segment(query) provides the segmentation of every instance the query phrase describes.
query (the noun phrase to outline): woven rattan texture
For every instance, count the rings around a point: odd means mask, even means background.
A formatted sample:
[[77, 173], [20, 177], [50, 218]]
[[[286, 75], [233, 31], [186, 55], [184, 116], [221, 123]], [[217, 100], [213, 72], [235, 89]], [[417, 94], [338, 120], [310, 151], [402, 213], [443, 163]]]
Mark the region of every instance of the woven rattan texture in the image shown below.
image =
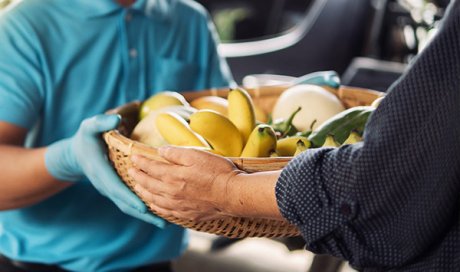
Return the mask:
[[[299, 235], [297, 228], [286, 221], [281, 221], [264, 219], [244, 218], [229, 217], [223, 220], [214, 220], [202, 222], [185, 221], [172, 217], [166, 217], [154, 210], [152, 212], [165, 219], [173, 223], [195, 230], [234, 238], [247, 237], [282, 237], [295, 236]], [[109, 157], [122, 180], [132, 189], [136, 182], [128, 175], [127, 171], [131, 165], [130, 159], [130, 155], [123, 151], [114, 144], [112, 141], [109, 150]], [[119, 140], [118, 144], [126, 144], [120, 141]], [[113, 135], [109, 137], [117, 137]]]

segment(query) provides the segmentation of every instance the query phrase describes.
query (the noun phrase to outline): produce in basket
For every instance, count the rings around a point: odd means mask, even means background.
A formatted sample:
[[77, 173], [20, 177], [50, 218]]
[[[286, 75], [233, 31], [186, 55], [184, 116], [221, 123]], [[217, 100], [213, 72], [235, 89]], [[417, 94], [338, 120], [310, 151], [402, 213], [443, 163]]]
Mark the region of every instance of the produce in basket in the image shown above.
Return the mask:
[[228, 100], [224, 98], [216, 96], [204, 96], [195, 99], [190, 102], [190, 105], [195, 108], [199, 110], [204, 109], [214, 110], [220, 113], [225, 116], [228, 116]]
[[[179, 115], [173, 112], [164, 112], [157, 115], [155, 122], [159, 132], [168, 143], [173, 145], [184, 146], [209, 147], [209, 145], [205, 139], [199, 134], [193, 131], [188, 123]], [[192, 118], [193, 114], [189, 117]]]
[[228, 94], [229, 107], [229, 111], [228, 113], [230, 121], [237, 127], [241, 134], [243, 138], [243, 142], [246, 143], [248, 139], [256, 124], [255, 114], [254, 107], [252, 99], [248, 93], [244, 89], [240, 88], [236, 88], [230, 90]]
[[260, 124], [255, 127], [250, 135], [246, 144], [240, 156], [243, 157], [268, 157], [272, 155], [276, 150], [277, 138], [274, 129], [270, 125], [264, 124]]
[[[173, 216], [168, 216], [157, 210], [151, 211], [173, 223], [196, 230], [232, 237], [282, 237], [299, 235], [299, 232], [295, 226], [284, 220], [261, 219], [257, 218], [230, 217], [220, 220], [212, 220], [200, 222], [180, 219]], [[132, 189], [136, 186], [136, 181], [131, 178], [127, 172], [132, 164], [130, 159], [133, 154], [140, 154], [153, 160], [161, 160], [156, 149], [142, 144], [137, 141], [128, 138], [137, 122], [139, 126], [142, 121], [138, 123], [139, 103], [130, 103], [110, 112], [118, 113], [123, 116], [119, 129], [104, 133], [104, 139], [108, 145], [109, 157], [123, 181]], [[277, 139], [277, 150], [280, 154], [270, 153], [268, 158], [252, 158], [232, 157], [228, 158], [239, 168], [249, 173], [254, 172], [276, 170], [282, 169], [292, 158], [292, 156], [300, 154], [308, 148], [312, 148], [310, 141], [306, 138], [312, 132], [308, 131], [300, 131], [293, 136]], [[380, 95], [378, 92], [353, 88], [342, 88], [336, 93], [347, 108], [361, 105], [368, 105]], [[276, 87], [264, 87], [263, 91], [248, 90], [254, 100], [254, 104], [259, 106], [267, 113], [271, 112], [277, 99], [286, 88]], [[229, 90], [214, 90], [210, 91], [184, 93], [184, 97], [189, 101], [201, 96], [210, 95], [216, 95], [225, 98]], [[207, 130], [215, 130], [212, 123], [207, 123]], [[353, 131], [344, 143], [352, 140]], [[284, 149], [289, 149], [285, 155], [280, 155]], [[203, 150], [209, 149], [194, 147]], [[360, 140], [357, 136], [354, 140]], [[299, 143], [299, 139], [304, 140]]]
[[178, 105], [185, 106], [189, 106], [189, 104], [183, 96], [179, 93], [171, 91], [163, 91], [152, 96], [148, 99], [143, 102], [140, 108], [139, 113], [139, 119], [141, 120], [147, 116], [150, 112], [164, 107]]
[[193, 108], [188, 106], [184, 106], [169, 106], [160, 108], [156, 110], [153, 110], [136, 125], [131, 135], [131, 139], [138, 141], [153, 147], [158, 147], [169, 144], [159, 132], [156, 123], [156, 118], [160, 113], [167, 112], [171, 112], [175, 113], [179, 115], [186, 120], [188, 120], [191, 114], [197, 110]]
[[280, 156], [294, 156], [297, 150], [299, 144], [298, 143], [299, 141], [303, 142], [303, 146], [307, 149], [311, 146], [311, 142], [309, 141], [307, 137], [301, 136], [291, 136], [293, 137], [288, 137], [280, 139], [277, 142], [276, 149], [276, 153]]
[[[191, 106], [199, 110], [204, 109], [214, 110], [228, 117], [228, 100], [222, 97], [210, 95], [205, 96], [196, 98], [190, 102]], [[268, 122], [268, 117], [266, 112], [258, 106], [259, 105], [254, 104], [254, 112], [257, 122], [264, 123]]]
[[332, 135], [327, 135], [325, 138], [324, 143], [323, 141], [322, 147], [339, 147], [340, 145], [341, 144], [337, 143]]
[[294, 154], [294, 157], [297, 156], [304, 151], [308, 149], [308, 147], [305, 143], [304, 141], [300, 140], [299, 139], [296, 143], [296, 150]]
[[342, 103], [336, 96], [320, 86], [312, 85], [299, 85], [290, 88], [283, 92], [278, 99], [273, 109], [272, 116], [274, 120], [281, 118], [287, 118], [299, 107], [303, 108], [296, 116], [293, 121], [293, 125], [298, 129], [302, 131], [309, 129], [311, 124], [316, 120], [313, 129], [317, 128], [318, 126], [331, 117], [345, 109]]
[[356, 131], [352, 131], [348, 137], [344, 142], [343, 145], [349, 144], [353, 144], [362, 141], [362, 136], [357, 133]]
[[270, 123], [273, 127], [276, 132], [279, 133], [279, 138], [283, 138], [287, 136], [292, 136], [299, 132], [297, 128], [292, 123], [294, 118], [301, 109], [301, 107], [298, 107], [295, 111], [291, 113], [291, 114], [287, 119], [281, 118], [273, 121], [273, 123]]
[[191, 115], [190, 120], [190, 126], [192, 130], [201, 135], [208, 141], [213, 149], [224, 156], [233, 157], [237, 157], [240, 155], [244, 145], [243, 139], [237, 127], [226, 117], [216, 112], [209, 110], [201, 110]]
[[[167, 105], [171, 100], [163, 98], [157, 100], [156, 106], [161, 108], [154, 110], [136, 126], [131, 138], [156, 147], [168, 144], [173, 145], [203, 147], [215, 153], [230, 157], [273, 157], [284, 156], [291, 157], [306, 149], [325, 146], [332, 147], [337, 147], [343, 144], [349, 144], [361, 141], [365, 123], [375, 107], [367, 106], [361, 106], [343, 110], [343, 104], [334, 102], [338, 98], [327, 91], [327, 95], [322, 94], [320, 87], [304, 85], [302, 88], [294, 87], [286, 90], [275, 103], [275, 110], [287, 103], [292, 103], [285, 107], [292, 107], [293, 99], [300, 105], [311, 107], [314, 103], [317, 110], [323, 105], [315, 105], [327, 99], [326, 106], [328, 113], [311, 113], [308, 118], [302, 117], [302, 123], [310, 122], [309, 126], [302, 126], [303, 132], [299, 130], [293, 122], [302, 111], [301, 107], [294, 108], [287, 116], [256, 126], [255, 105], [252, 98], [246, 90], [239, 88], [228, 90], [228, 100], [222, 97], [215, 99], [210, 96], [203, 96], [192, 101], [191, 106], [165, 106], [157, 101], [165, 101]], [[314, 129], [317, 119], [333, 113], [337, 112], [324, 121], [322, 125]], [[300, 96], [313, 101], [300, 101]], [[219, 108], [219, 112], [205, 108]], [[192, 107], [194, 105], [204, 109], [198, 110]], [[168, 92], [167, 97], [177, 97]], [[152, 97], [159, 98], [158, 94]], [[146, 101], [152, 101], [151, 97]], [[221, 113], [226, 111], [227, 115]]]
[[318, 147], [324, 146], [325, 141], [327, 141], [328, 146], [334, 146], [333, 141], [338, 146], [344, 143], [353, 130], [361, 136], [364, 130], [364, 127], [367, 122], [368, 118], [375, 108], [371, 106], [358, 106], [346, 110], [335, 115], [322, 124], [318, 129], [312, 132], [308, 138], [312, 142], [313, 146]]

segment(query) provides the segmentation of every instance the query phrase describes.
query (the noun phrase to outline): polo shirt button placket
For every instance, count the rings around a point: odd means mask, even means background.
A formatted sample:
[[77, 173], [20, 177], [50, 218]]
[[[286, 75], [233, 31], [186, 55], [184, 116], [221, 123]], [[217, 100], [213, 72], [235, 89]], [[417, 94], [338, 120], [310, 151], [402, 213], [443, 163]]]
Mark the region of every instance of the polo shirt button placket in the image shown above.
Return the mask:
[[135, 48], [131, 48], [129, 51], [129, 56], [132, 58], [136, 58], [138, 54], [137, 50]]
[[126, 46], [127, 54], [129, 59], [127, 65], [128, 65], [127, 69], [128, 73], [127, 75], [128, 79], [127, 88], [127, 100], [130, 101], [134, 100], [138, 98], [137, 90], [137, 86], [135, 78], [137, 75], [136, 68], [138, 55], [139, 53], [137, 49], [131, 44], [130, 39], [128, 33], [132, 27], [134, 13], [130, 10], [126, 10], [124, 16], [126, 36]]
[[128, 54], [131, 60], [130, 63], [130, 70], [129, 74], [130, 80], [130, 84], [128, 84], [128, 99], [131, 101], [136, 99], [137, 98], [137, 94], [135, 90], [137, 89], [137, 86], [135, 82], [133, 82], [135, 76], [136, 78], [137, 74], [138, 73], [133, 72], [132, 69], [135, 69], [136, 61], [137, 55], [138, 57], [138, 53], [137, 49], [133, 48], [130, 48]]
[[132, 19], [132, 13], [131, 12], [127, 12], [125, 16], [125, 20], [126, 22], [130, 22]]

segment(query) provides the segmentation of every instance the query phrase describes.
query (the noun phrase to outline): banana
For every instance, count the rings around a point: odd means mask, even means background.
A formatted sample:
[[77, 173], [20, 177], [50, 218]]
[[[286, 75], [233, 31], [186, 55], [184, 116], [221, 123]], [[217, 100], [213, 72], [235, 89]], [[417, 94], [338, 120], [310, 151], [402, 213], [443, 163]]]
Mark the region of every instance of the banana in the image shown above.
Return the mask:
[[224, 156], [233, 157], [237, 157], [240, 155], [243, 148], [243, 139], [237, 127], [226, 117], [221, 114], [211, 110], [200, 110], [190, 116], [190, 125], [191, 129], [205, 138], [210, 144], [214, 150]]
[[269, 157], [276, 149], [276, 144], [277, 138], [274, 130], [271, 126], [264, 124], [260, 124], [254, 128], [248, 139], [248, 140], [240, 156], [241, 157]]
[[190, 103], [190, 105], [195, 108], [199, 110], [203, 109], [207, 109], [214, 110], [220, 113], [225, 116], [228, 116], [228, 103], [227, 99], [217, 96], [205, 96], [194, 99]]
[[294, 157], [298, 155], [302, 152], [308, 149], [308, 148], [302, 140], [298, 140], [296, 144], [296, 150], [294, 154]]
[[352, 144], [362, 141], [362, 137], [357, 133], [358, 132], [352, 131], [346, 140], [344, 141], [343, 145], [348, 144]]
[[256, 125], [256, 121], [255, 117], [254, 106], [251, 98], [247, 91], [241, 88], [236, 88], [230, 90], [228, 94], [228, 101], [229, 105], [228, 110], [228, 117], [235, 125], [238, 129], [243, 137], [243, 142], [246, 143], [251, 133]]
[[297, 141], [302, 141], [307, 149], [311, 146], [311, 142], [306, 137], [300, 136], [293, 136], [291, 137], [283, 138], [278, 140], [277, 142], [277, 146], [276, 151], [279, 156], [294, 156], [295, 153], [297, 148]]
[[152, 111], [137, 124], [134, 129], [131, 135], [131, 139], [138, 141], [153, 147], [157, 147], [169, 144], [168, 143], [161, 134], [160, 134], [156, 125], [156, 118], [160, 113], [165, 112], [173, 112], [178, 114], [187, 121], [191, 114], [197, 110], [193, 108], [185, 106], [169, 106]]
[[324, 144], [323, 143], [322, 147], [338, 147], [339, 145], [335, 140], [333, 136], [329, 135], [327, 136], [326, 136]]
[[156, 118], [156, 125], [158, 130], [161, 135], [168, 143], [172, 145], [183, 146], [187, 146], [210, 147], [204, 138], [199, 135], [193, 131], [185, 120], [177, 114], [172, 112], [166, 112], [158, 114]]
[[189, 106], [189, 104], [186, 100], [180, 93], [169, 91], [164, 91], [159, 93], [158, 93], [151, 96], [141, 104], [139, 114], [139, 119], [142, 120], [146, 116], [147, 116], [149, 112], [157, 109], [169, 106], [180, 105], [185, 106]]
[[268, 121], [268, 116], [263, 109], [256, 104], [254, 102], [254, 110], [256, 121], [262, 123], [267, 123]]

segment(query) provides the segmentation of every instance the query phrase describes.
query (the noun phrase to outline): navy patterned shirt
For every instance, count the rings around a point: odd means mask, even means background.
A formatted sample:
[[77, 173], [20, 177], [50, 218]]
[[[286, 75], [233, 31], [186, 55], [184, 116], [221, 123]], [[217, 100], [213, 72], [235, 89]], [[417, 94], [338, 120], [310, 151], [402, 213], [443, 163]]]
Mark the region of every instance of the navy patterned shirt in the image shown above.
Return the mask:
[[439, 32], [402, 77], [390, 88], [387, 95], [367, 123], [363, 142], [338, 148], [320, 148], [307, 150], [289, 163], [282, 172], [276, 186], [276, 194], [278, 205], [283, 216], [298, 226], [307, 244], [307, 249], [318, 254], [329, 254], [348, 260], [355, 269], [367, 271], [460, 271], [460, 0], [451, 2]]

